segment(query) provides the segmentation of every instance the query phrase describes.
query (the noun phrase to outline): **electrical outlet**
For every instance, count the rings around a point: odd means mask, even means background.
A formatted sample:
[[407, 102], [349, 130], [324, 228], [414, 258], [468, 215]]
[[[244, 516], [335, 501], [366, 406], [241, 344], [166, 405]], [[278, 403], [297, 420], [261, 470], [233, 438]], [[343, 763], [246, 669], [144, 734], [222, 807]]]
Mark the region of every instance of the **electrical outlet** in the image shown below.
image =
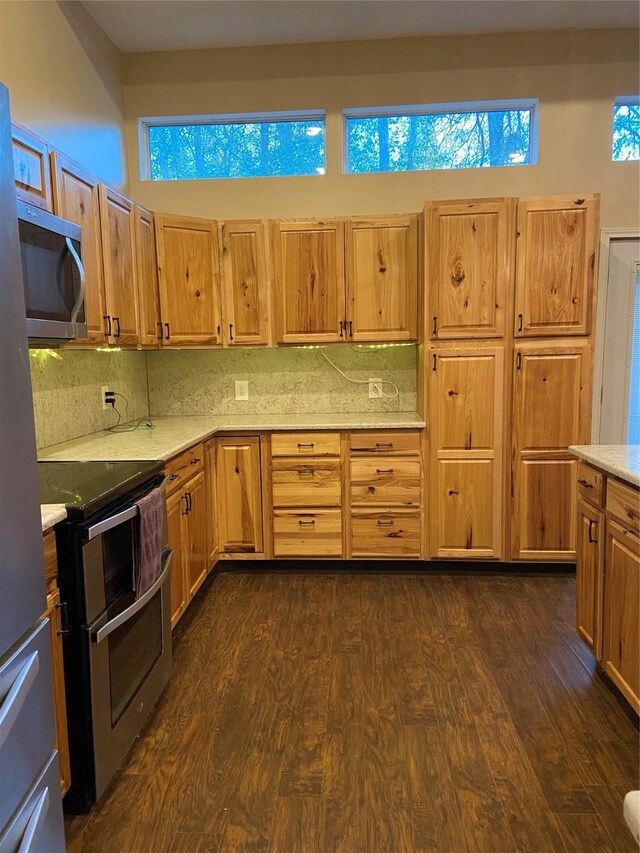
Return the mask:
[[369, 399], [378, 399], [382, 397], [382, 390], [381, 386], [382, 380], [381, 378], [369, 378]]
[[246, 379], [241, 381], [235, 381], [235, 401], [249, 401], [249, 393], [248, 382]]
[[113, 400], [110, 401], [110, 395], [113, 395], [109, 385], [105, 385], [101, 387], [101, 393], [102, 409], [107, 410], [111, 408]]

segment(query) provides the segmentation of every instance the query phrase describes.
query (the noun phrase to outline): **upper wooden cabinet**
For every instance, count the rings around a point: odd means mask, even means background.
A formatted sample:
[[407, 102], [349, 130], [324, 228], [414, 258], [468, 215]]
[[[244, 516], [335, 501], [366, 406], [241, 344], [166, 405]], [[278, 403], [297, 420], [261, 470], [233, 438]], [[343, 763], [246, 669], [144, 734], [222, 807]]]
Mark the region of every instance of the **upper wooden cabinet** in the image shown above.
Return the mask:
[[136, 274], [137, 274], [133, 201], [104, 184], [100, 184], [99, 189], [101, 229], [104, 267], [107, 327], [108, 342], [116, 346], [135, 347], [139, 344], [138, 328]]
[[98, 180], [84, 169], [54, 150], [51, 154], [51, 165], [54, 213], [82, 227], [82, 242], [81, 251], [86, 278], [85, 311], [88, 329], [87, 337], [69, 343], [68, 346], [97, 346], [104, 343], [107, 328], [106, 321], [103, 263], [100, 223]]
[[344, 223], [338, 220], [325, 221], [275, 222], [271, 223], [271, 239], [276, 309], [277, 342], [282, 343], [330, 343], [344, 341], [345, 329], [344, 249]]
[[590, 333], [595, 292], [594, 286], [598, 242], [599, 198], [598, 194], [586, 196], [558, 196], [524, 199], [518, 204], [515, 324], [515, 335], [522, 336], [585, 335]]
[[52, 210], [52, 203], [51, 180], [48, 146], [46, 142], [19, 124], [12, 123], [12, 143], [16, 197], [20, 199], [47, 210]]
[[356, 341], [408, 341], [417, 339], [418, 219], [416, 215], [403, 215], [377, 219], [351, 219], [346, 222], [347, 326], [348, 339]]
[[227, 346], [267, 345], [269, 341], [269, 278], [268, 273], [266, 224], [262, 221], [232, 222], [221, 223], [220, 234], [224, 304], [224, 341]]
[[425, 210], [426, 239], [425, 244], [426, 273], [428, 294], [427, 328], [432, 339], [500, 337], [504, 335], [505, 307], [513, 276], [512, 264], [513, 252], [514, 202], [510, 198], [438, 202], [428, 205]]
[[164, 330], [163, 347], [212, 346], [222, 344], [218, 238], [217, 223], [213, 221], [165, 214], [155, 214], [156, 243], [158, 262], [161, 320]]
[[235, 553], [250, 552], [257, 553], [263, 551], [262, 504], [262, 495], [260, 457], [260, 439], [256, 435], [247, 437], [215, 439], [216, 455], [217, 513], [219, 544], [220, 552]]
[[134, 211], [137, 274], [136, 276], [138, 305], [139, 333], [140, 343], [143, 348], [158, 348], [163, 336], [163, 329], [160, 318], [156, 249], [155, 244], [154, 218], [152, 213], [135, 204]]

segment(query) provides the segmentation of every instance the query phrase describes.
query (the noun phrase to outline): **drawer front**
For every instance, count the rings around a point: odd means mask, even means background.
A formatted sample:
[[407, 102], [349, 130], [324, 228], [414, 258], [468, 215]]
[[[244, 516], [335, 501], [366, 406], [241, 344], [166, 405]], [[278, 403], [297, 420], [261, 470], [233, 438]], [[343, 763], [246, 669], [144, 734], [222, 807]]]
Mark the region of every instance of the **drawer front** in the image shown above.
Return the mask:
[[420, 557], [420, 514], [416, 512], [392, 512], [352, 512], [351, 527], [352, 525], [351, 539], [352, 557]]
[[319, 557], [340, 557], [342, 553], [342, 526], [341, 511], [336, 509], [320, 510], [311, 509], [307, 511], [298, 511], [274, 510], [274, 557], [314, 556]]
[[372, 504], [404, 506], [419, 506], [421, 498], [420, 481], [420, 461], [416, 459], [385, 457], [352, 459], [350, 463], [350, 491], [352, 504]]
[[[57, 753], [52, 753], [44, 769], [22, 803], [19, 810], [13, 817], [0, 836], [0, 851], [9, 851], [28, 850], [34, 853], [52, 853], [65, 850], [65, 840], [62, 808], [59, 796], [59, 773]], [[25, 844], [27, 832], [31, 840], [31, 845]]]
[[287, 456], [291, 457], [306, 456], [340, 456], [340, 434], [336, 432], [276, 433], [271, 436], [272, 457]]
[[[55, 741], [49, 620], [40, 623], [35, 632], [9, 656], [0, 669], [0, 740], [0, 826], [4, 826], [30, 788], [54, 748]], [[59, 781], [56, 776], [56, 793], [59, 797]]]
[[44, 557], [45, 573], [45, 582], [48, 587], [50, 582], [57, 579], [58, 570], [57, 563], [56, 540], [55, 533], [48, 531], [43, 538]]
[[353, 456], [368, 454], [395, 455], [418, 455], [420, 451], [420, 435], [418, 431], [405, 430], [392, 432], [388, 431], [376, 432], [370, 431], [352, 432], [350, 438], [350, 449]]
[[272, 463], [273, 505], [283, 507], [289, 506], [302, 507], [328, 507], [341, 505], [341, 489], [340, 464], [338, 460], [332, 461], [314, 458], [302, 462], [286, 459], [276, 459]]
[[640, 514], [640, 493], [637, 491], [615, 480], [609, 478], [607, 484], [606, 505], [606, 509], [610, 514], [618, 519], [626, 526], [636, 530], [639, 530]]
[[204, 445], [200, 443], [184, 453], [170, 460], [165, 467], [165, 472], [167, 477], [166, 494], [168, 495], [174, 492], [204, 467]]
[[599, 507], [603, 506], [604, 492], [604, 476], [600, 471], [581, 461], [578, 463], [578, 488], [580, 496]]

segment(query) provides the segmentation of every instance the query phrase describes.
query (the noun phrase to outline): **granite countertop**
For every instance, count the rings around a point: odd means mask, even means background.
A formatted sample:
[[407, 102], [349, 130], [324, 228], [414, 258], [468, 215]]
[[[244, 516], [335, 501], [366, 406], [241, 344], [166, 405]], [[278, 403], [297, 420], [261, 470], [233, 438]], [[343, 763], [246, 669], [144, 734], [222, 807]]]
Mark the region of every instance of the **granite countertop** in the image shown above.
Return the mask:
[[322, 414], [195, 416], [154, 418], [154, 429], [142, 427], [132, 432], [111, 433], [104, 431], [41, 449], [38, 454], [40, 461], [95, 461], [168, 460], [197, 443], [221, 432], [298, 430], [317, 429], [338, 430], [423, 428], [425, 423], [416, 412], [396, 412], [392, 413], [337, 414]]
[[67, 512], [64, 504], [41, 504], [41, 512], [42, 532], [44, 533], [58, 523], [66, 518]]
[[601, 470], [633, 485], [640, 486], [640, 445], [578, 445], [568, 448], [574, 454], [588, 463]]

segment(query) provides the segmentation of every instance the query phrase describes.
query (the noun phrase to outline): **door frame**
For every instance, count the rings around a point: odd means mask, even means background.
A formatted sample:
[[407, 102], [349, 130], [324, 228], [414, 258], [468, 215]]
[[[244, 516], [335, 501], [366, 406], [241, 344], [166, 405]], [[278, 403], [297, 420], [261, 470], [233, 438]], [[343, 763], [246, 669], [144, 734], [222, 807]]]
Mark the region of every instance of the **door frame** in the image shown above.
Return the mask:
[[593, 383], [591, 433], [591, 443], [599, 444], [600, 436], [601, 395], [604, 367], [604, 338], [609, 277], [608, 273], [609, 265], [609, 256], [612, 242], [627, 239], [640, 239], [640, 226], [630, 228], [603, 228], [600, 233], [599, 266], [595, 330], [595, 340], [593, 362]]

